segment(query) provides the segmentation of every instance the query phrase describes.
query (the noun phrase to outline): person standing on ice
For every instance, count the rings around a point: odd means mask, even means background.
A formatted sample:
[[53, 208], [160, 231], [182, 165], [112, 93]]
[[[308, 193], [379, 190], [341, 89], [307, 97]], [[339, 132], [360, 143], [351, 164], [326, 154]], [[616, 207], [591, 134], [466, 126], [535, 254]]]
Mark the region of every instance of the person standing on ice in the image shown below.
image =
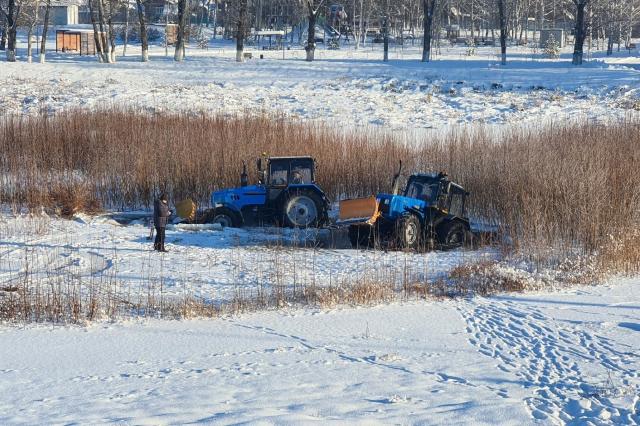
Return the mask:
[[156, 229], [156, 237], [154, 243], [154, 250], [164, 252], [168, 251], [164, 247], [165, 239], [165, 231], [171, 212], [168, 206], [168, 200], [166, 194], [163, 193], [154, 203], [154, 225]]

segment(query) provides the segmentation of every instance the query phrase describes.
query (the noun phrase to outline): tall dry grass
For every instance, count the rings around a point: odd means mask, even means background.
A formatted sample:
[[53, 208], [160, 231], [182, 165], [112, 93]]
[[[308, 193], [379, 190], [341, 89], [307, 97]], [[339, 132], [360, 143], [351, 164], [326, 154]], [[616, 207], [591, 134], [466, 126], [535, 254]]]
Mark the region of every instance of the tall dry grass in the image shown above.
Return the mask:
[[101, 205], [110, 208], [132, 208], [148, 206], [159, 191], [167, 191], [174, 200], [191, 197], [206, 205], [210, 190], [238, 185], [242, 159], [252, 164], [263, 151], [271, 155], [313, 155], [318, 161], [318, 180], [331, 198], [365, 195], [389, 189], [391, 178], [399, 160], [403, 160], [407, 171], [446, 171], [471, 192], [470, 209], [472, 216], [481, 221], [499, 225], [505, 242], [524, 256], [539, 262], [559, 263], [568, 255], [590, 255], [601, 251], [613, 260], [624, 253], [626, 270], [638, 249], [633, 235], [640, 222], [640, 123], [631, 121], [610, 127], [587, 124], [509, 130], [497, 137], [486, 131], [454, 129], [445, 134], [407, 142], [391, 135], [366, 132], [340, 132], [323, 125], [293, 122], [268, 116], [230, 118], [218, 116], [148, 115], [127, 111], [109, 110], [97, 112], [77, 111], [50, 116], [5, 118], [0, 124], [0, 203], [24, 206], [55, 206], [64, 214]]

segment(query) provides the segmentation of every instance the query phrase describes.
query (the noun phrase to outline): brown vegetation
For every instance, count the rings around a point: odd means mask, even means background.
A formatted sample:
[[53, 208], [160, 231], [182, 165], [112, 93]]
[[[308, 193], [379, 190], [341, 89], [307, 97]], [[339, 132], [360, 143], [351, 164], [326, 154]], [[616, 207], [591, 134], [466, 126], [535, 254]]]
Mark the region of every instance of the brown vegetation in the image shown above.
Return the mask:
[[[446, 171], [471, 192], [470, 208], [474, 217], [482, 221], [499, 225], [515, 249], [525, 246], [534, 257], [556, 261], [570, 252], [593, 253], [612, 241], [631, 241], [629, 236], [640, 221], [640, 125], [632, 121], [607, 128], [590, 124], [525, 130], [510, 130], [498, 137], [482, 131], [453, 130], [442, 136], [426, 137], [407, 143], [387, 135], [376, 135], [366, 132], [341, 133], [319, 125], [297, 123], [265, 116], [233, 119], [216, 116], [147, 115], [121, 111], [65, 113], [54, 117], [9, 117], [0, 124], [1, 175], [0, 202], [28, 206], [55, 205], [68, 214], [80, 208], [112, 207], [123, 208], [149, 206], [157, 191], [168, 191], [175, 201], [189, 196], [206, 205], [210, 190], [238, 185], [242, 159], [252, 164], [264, 151], [270, 155], [312, 154], [319, 161], [318, 180], [331, 198], [371, 194], [389, 188], [392, 174], [400, 159], [405, 162], [407, 171]], [[532, 253], [533, 246], [543, 254]]]
[[[206, 206], [210, 190], [238, 185], [242, 160], [252, 164], [264, 151], [269, 155], [313, 155], [318, 161], [318, 181], [332, 199], [365, 195], [388, 190], [399, 160], [404, 160], [406, 172], [445, 170], [471, 192], [470, 214], [479, 221], [499, 226], [502, 245], [512, 257], [524, 261], [535, 278], [536, 270], [555, 269], [566, 282], [587, 282], [606, 273], [638, 273], [640, 266], [640, 123], [630, 121], [606, 128], [590, 124], [532, 129], [510, 129], [497, 136], [485, 130], [457, 130], [408, 142], [394, 136], [364, 132], [340, 132], [317, 124], [298, 123], [268, 116], [228, 118], [217, 116], [148, 115], [122, 111], [79, 112], [50, 116], [6, 118], [0, 124], [0, 203], [21, 207], [44, 206], [62, 215], [99, 208], [131, 208], [148, 206], [159, 191], [167, 191], [175, 201], [190, 196]], [[0, 292], [0, 318], [91, 319], [97, 315], [110, 317], [126, 311], [142, 315], [206, 316], [301, 304], [329, 306], [339, 303], [369, 304], [411, 296], [419, 297], [524, 290], [537, 283], [523, 276], [506, 273], [496, 264], [477, 264], [456, 268], [447, 282], [430, 283], [408, 279], [398, 286], [398, 280], [354, 279], [343, 285], [290, 287], [277, 285], [248, 294], [239, 293], [233, 301], [218, 304], [188, 294], [178, 300], [166, 300], [151, 293], [134, 299], [106, 291], [119, 285], [116, 277], [97, 276], [91, 283], [74, 281], [73, 273], [61, 283], [30, 283], [28, 273]]]

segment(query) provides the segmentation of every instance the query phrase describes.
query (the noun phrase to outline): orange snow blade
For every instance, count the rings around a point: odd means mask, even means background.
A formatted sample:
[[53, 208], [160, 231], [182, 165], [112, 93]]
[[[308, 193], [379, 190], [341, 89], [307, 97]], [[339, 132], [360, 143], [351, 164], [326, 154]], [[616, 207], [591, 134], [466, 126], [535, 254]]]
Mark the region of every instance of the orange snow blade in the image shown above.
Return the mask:
[[193, 221], [195, 219], [197, 207], [195, 203], [191, 199], [187, 199], [179, 202], [175, 205], [177, 215], [181, 218], [187, 220]]
[[375, 197], [373, 196], [367, 198], [349, 199], [340, 201], [339, 206], [339, 220], [344, 221], [358, 219], [362, 219], [363, 222], [368, 222], [373, 223], [379, 215], [378, 203]]

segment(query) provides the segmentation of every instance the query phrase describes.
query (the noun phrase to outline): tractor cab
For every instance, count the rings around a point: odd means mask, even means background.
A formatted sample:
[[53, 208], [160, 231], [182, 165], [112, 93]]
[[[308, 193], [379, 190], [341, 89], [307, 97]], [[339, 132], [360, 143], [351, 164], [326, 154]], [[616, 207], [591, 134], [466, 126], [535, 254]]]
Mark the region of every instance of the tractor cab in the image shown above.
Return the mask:
[[404, 197], [411, 199], [417, 199], [424, 202], [425, 206], [434, 207], [442, 211], [455, 216], [461, 217], [465, 217], [465, 204], [468, 193], [459, 185], [449, 180], [446, 174], [442, 173], [436, 174], [416, 174], [411, 176], [408, 181], [404, 193]]
[[241, 188], [226, 189], [214, 192], [211, 199], [213, 208], [208, 218], [210, 222], [219, 223], [225, 226], [251, 226], [271, 223], [291, 227], [299, 227], [320, 226], [328, 220], [328, 201], [323, 191], [315, 182], [315, 160], [311, 157], [272, 157], [257, 160], [258, 182], [253, 185], [249, 184], [245, 164], [241, 176]]
[[260, 182], [265, 184], [266, 186], [276, 188], [291, 185], [312, 184], [315, 180], [315, 162], [313, 158], [309, 157], [275, 157], [267, 159], [266, 170], [263, 170], [262, 158], [257, 162], [260, 179]]

